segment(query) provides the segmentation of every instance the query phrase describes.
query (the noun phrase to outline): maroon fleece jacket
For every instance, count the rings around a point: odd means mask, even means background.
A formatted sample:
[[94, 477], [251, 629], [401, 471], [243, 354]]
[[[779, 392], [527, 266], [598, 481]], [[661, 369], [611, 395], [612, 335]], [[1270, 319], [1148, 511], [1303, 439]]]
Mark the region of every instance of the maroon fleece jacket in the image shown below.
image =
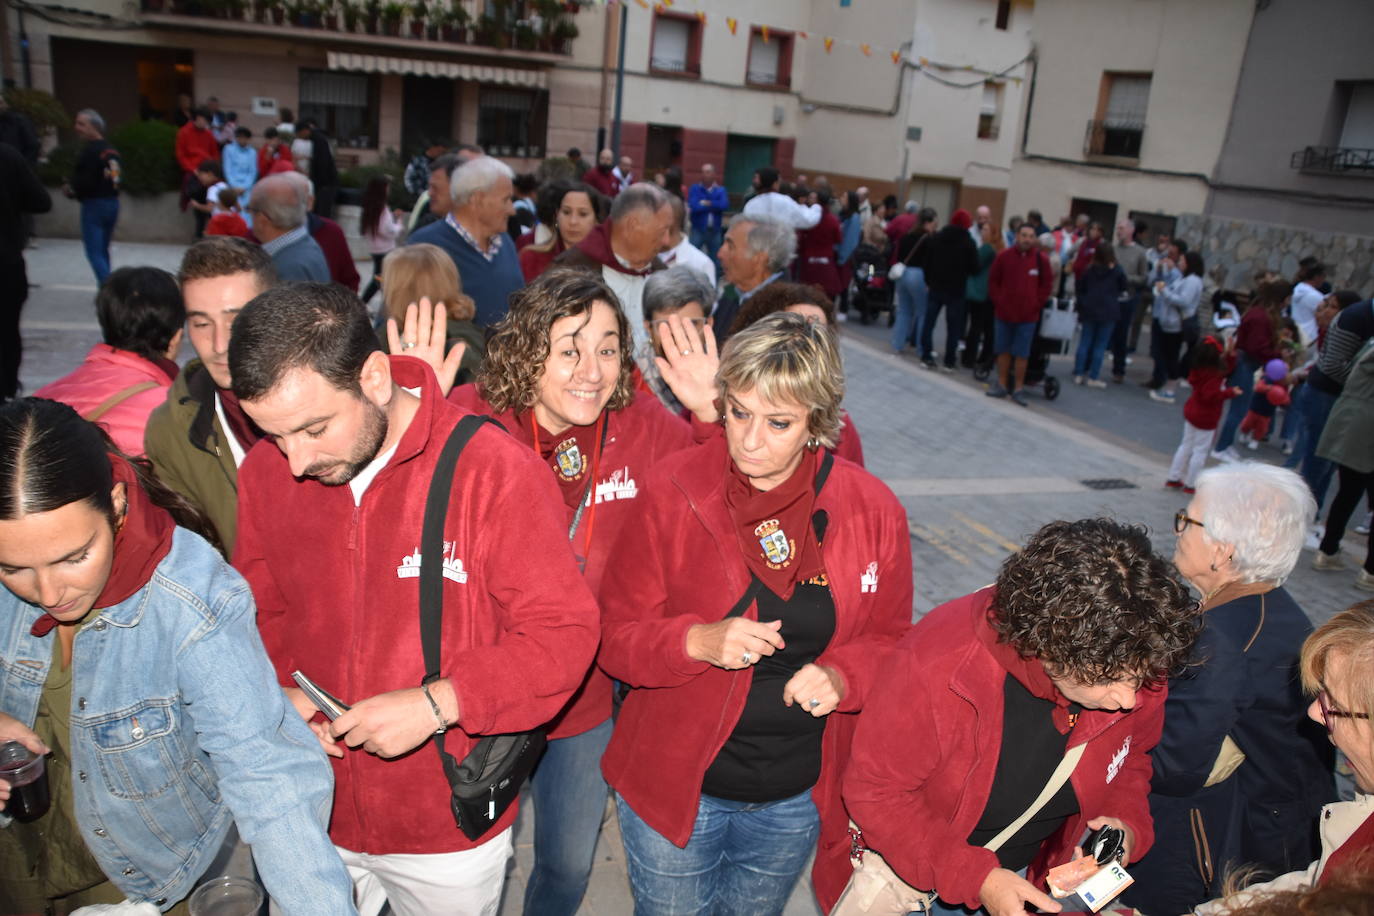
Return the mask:
[[[693, 445], [689, 424], [665, 409], [653, 395], [639, 395], [624, 409], [607, 412], [606, 443], [599, 462], [595, 492], [595, 507], [585, 510], [581, 524], [591, 528], [592, 538], [584, 574], [594, 594], [613, 559], [613, 549], [624, 526], [645, 494], [651, 468], [667, 455]], [[590, 668], [581, 687], [552, 725], [548, 736], [555, 739], [576, 736], [605, 722], [611, 715], [612, 681], [596, 667]], [[534, 454], [528, 411], [495, 413], [474, 384], [455, 387], [448, 399], [467, 411], [495, 416], [530, 454]], [[575, 512], [557, 493], [554, 507], [563, 520], [563, 531], [571, 524]], [[581, 530], [578, 535], [578, 544], [585, 544]], [[546, 464], [551, 479], [554, 471]]]
[[[442, 444], [465, 411], [443, 400], [429, 366], [409, 356], [391, 356], [392, 377], [401, 387], [421, 387], [421, 405], [390, 459], [355, 505], [350, 488], [294, 478], [280, 449], [266, 439], [251, 450], [239, 471], [239, 533], [233, 563], [253, 587], [261, 636], [283, 685], [292, 685], [288, 675], [298, 668], [346, 703], [419, 684], [425, 672], [419, 633], [417, 561], [426, 493]], [[490, 424], [477, 432], [458, 461], [444, 533], [444, 622], [440, 672], [454, 683], [460, 709], [458, 723], [447, 733], [447, 751], [461, 760], [479, 736], [526, 730], [552, 720], [582, 682], [597, 648], [599, 615], [593, 598], [573, 559], [556, 488], [542, 460]], [[332, 762], [336, 784], [330, 838], [348, 850], [377, 854], [439, 854], [475, 847], [456, 827], [447, 802], [451, 793], [436, 753], [426, 743], [407, 755], [387, 760], [355, 748]], [[512, 824], [517, 806], [512, 805], [488, 837]]]
[[[995, 853], [967, 842], [987, 804], [1002, 747], [1005, 670], [988, 648], [993, 631], [986, 617], [995, 591], [989, 587], [929, 611], [890, 654], [859, 724], [843, 786], [843, 800], [870, 848], [877, 849], [902, 880], [919, 889], [936, 891], [944, 903], [978, 908], [981, 884], [999, 864]], [[1070, 735], [1069, 746], [1088, 745], [1070, 779], [1081, 810], [1045, 842], [1028, 872], [1028, 880], [1043, 890], [1048, 869], [1071, 860], [1088, 821], [1100, 816], [1118, 817], [1134, 831], [1133, 861], [1145, 853], [1154, 840], [1147, 799], [1151, 774], [1150, 750], [1158, 741], [1163, 723], [1166, 687], [1138, 691], [1135, 709], [1126, 713], [1084, 710]]]
[[[690, 837], [699, 802], [703, 775], [737, 724], [751, 686], [753, 669], [725, 670], [687, 657], [684, 642], [690, 626], [721, 621], [745, 590], [751, 578], [724, 499], [726, 448], [724, 436], [715, 436], [695, 448], [670, 456], [649, 476], [645, 498], [636, 501], [599, 592], [603, 614], [603, 641], [598, 663], [611, 676], [631, 686], [601, 765], [604, 776], [641, 818], [670, 842], [683, 847]], [[835, 635], [815, 663], [837, 669], [847, 689], [838, 709], [828, 717], [822, 741], [822, 766], [812, 795], [822, 819], [814, 879], [818, 899], [829, 910], [846, 883], [850, 869], [845, 858], [847, 819], [838, 791], [857, 714], [882, 689], [875, 676], [887, 652], [910, 627], [912, 595], [910, 542], [904, 508], [880, 480], [848, 461], [837, 457], [815, 507], [828, 513], [828, 524], [821, 550], [835, 605]], [[757, 621], [756, 603], [744, 615]]]

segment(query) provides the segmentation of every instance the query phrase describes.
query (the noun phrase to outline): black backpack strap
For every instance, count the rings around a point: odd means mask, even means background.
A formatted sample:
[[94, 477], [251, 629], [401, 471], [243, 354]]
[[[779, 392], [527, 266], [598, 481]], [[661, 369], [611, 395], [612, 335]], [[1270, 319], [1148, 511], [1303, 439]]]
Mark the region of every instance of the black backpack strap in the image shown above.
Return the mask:
[[420, 629], [426, 672], [422, 685], [439, 679], [443, 599], [442, 592], [443, 534], [457, 461], [469, 441], [485, 423], [501, 426], [488, 416], [468, 415], [459, 421], [444, 444], [434, 470], [426, 500], [420, 546], [421, 562], [419, 582]]
[[[750, 582], [741, 596], [723, 619], [743, 615], [754, 602], [763, 584], [751, 570]], [[816, 495], [820, 493], [832, 469], [834, 460], [830, 451], [826, 450], [815, 479], [814, 488]], [[828, 526], [828, 514], [823, 510], [817, 510], [812, 517], [812, 524], [818, 543], [822, 542]]]

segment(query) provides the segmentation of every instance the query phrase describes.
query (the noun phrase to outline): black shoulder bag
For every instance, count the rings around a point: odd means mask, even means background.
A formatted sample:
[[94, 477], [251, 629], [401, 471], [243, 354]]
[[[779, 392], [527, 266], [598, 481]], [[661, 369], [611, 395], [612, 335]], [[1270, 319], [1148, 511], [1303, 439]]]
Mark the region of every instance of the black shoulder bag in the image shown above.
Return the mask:
[[[451, 789], [451, 809], [458, 828], [471, 840], [477, 841], [497, 822], [516, 797], [546, 747], [547, 740], [542, 727], [523, 733], [483, 736], [461, 762], [446, 752], [443, 731], [432, 736]], [[443, 532], [457, 460], [467, 443], [485, 422], [501, 427], [491, 417], [471, 415], [460, 420], [443, 447], [431, 481], [425, 507], [421, 542], [420, 601], [420, 628], [426, 671], [422, 684], [427, 685], [439, 679], [443, 600], [442, 582]]]

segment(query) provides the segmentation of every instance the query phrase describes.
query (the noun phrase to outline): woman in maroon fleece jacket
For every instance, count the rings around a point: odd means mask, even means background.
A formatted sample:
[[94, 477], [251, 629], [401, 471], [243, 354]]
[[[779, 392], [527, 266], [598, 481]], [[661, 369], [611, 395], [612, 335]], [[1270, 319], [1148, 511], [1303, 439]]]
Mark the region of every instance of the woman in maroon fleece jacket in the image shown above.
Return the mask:
[[[454, 389], [448, 400], [470, 411], [492, 415], [527, 449], [533, 449], [546, 465], [562, 496], [557, 506], [589, 585], [595, 592], [612, 558], [612, 548], [623, 525], [643, 496], [648, 471], [663, 457], [693, 444], [689, 424], [667, 411], [653, 395], [637, 397], [632, 383], [633, 349], [628, 323], [613, 292], [596, 275], [568, 267], [552, 267], [514, 297], [507, 317], [495, 328], [479, 382]], [[593, 667], [578, 692], [550, 726], [550, 744], [530, 783], [536, 817], [533, 870], [526, 887], [524, 912], [553, 916], [575, 914], [587, 888], [608, 792], [597, 765], [611, 735], [611, 680]]]
[[[729, 339], [718, 371], [726, 432], [662, 462], [616, 545], [616, 561], [600, 584], [604, 637], [598, 663], [630, 688], [601, 767], [616, 796], [637, 913], [780, 913], [819, 835], [821, 852], [843, 845], [847, 820], [837, 790], [856, 716], [876, 690], [875, 670], [911, 621], [911, 562], [905, 512], [887, 487], [862, 469], [827, 452], [839, 433], [843, 375], [832, 333], [794, 314], [771, 315]], [[832, 871], [815, 875], [817, 894], [828, 907], [847, 878], [832, 856], [817, 855]]]
[[[876, 851], [909, 886], [938, 894], [929, 912], [966, 914], [961, 905], [997, 916], [1024, 913], [1024, 903], [1059, 912], [1044, 888], [1047, 869], [1068, 862], [1085, 830], [1108, 824], [1126, 832], [1126, 863], [1148, 850], [1153, 838], [1147, 798], [1152, 770], [1148, 753], [1161, 735], [1167, 675], [1187, 659], [1199, 625], [1194, 603], [1165, 560], [1155, 555], [1145, 531], [1102, 519], [1050, 523], [1004, 563], [996, 585], [933, 609], [900, 643], [860, 721], [844, 783], [844, 800], [861, 833], [856, 843], [865, 857]], [[995, 853], [984, 846], [1031, 805], [1066, 752], [1079, 744], [1087, 745], [1068, 782]], [[864, 871], [859, 871], [852, 886], [858, 892]]]

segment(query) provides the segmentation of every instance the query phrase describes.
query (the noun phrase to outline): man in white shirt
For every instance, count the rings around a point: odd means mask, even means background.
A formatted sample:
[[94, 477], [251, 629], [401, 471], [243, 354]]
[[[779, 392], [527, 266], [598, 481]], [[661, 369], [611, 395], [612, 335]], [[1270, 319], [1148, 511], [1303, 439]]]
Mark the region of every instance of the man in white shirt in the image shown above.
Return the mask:
[[1290, 314], [1302, 334], [1304, 344], [1309, 344], [1317, 339], [1318, 331], [1316, 312], [1325, 297], [1318, 288], [1326, 281], [1326, 267], [1319, 262], [1310, 266], [1305, 273], [1305, 277], [1295, 285], [1292, 295]]
[[684, 234], [683, 227], [685, 216], [685, 206], [683, 200], [675, 195], [669, 195], [673, 213], [673, 220], [669, 228], [668, 246], [660, 257], [666, 266], [684, 265], [706, 276], [714, 288], [716, 282], [716, 268], [710, 257], [691, 243]]
[[822, 217], [820, 204], [803, 205], [775, 190], [779, 177], [778, 171], [771, 166], [761, 168], [754, 174], [753, 181], [758, 193], [745, 204], [742, 212], [748, 216], [780, 221], [790, 225], [797, 230], [809, 229], [817, 225]]
[[627, 155], [622, 155], [619, 159], [617, 167], [612, 170], [612, 174], [620, 180], [622, 189], [636, 182], [633, 173], [633, 158]]

